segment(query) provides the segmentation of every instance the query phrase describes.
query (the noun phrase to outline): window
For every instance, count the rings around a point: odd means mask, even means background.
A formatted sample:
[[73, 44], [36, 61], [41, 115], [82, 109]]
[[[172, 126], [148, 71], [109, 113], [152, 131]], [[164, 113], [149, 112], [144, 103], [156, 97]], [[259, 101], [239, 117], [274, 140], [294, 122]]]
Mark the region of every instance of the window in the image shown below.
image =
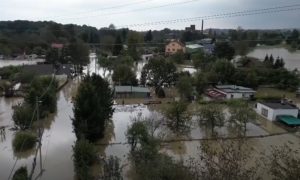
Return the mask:
[[261, 112], [264, 117], [268, 117], [268, 110], [264, 108], [263, 107]]
[[170, 48], [168, 48], [167, 51], [170, 51]]
[[174, 42], [173, 44], [172, 42], [172, 46], [175, 46]]
[[175, 51], [175, 49], [171, 49], [174, 51]]

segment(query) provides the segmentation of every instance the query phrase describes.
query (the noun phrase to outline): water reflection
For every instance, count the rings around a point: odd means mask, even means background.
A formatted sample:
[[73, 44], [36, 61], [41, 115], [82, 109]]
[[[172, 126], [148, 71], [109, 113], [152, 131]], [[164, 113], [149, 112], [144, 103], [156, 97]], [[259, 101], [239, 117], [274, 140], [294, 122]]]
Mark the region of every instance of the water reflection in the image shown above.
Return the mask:
[[271, 53], [275, 59], [278, 57], [278, 56], [283, 58], [285, 63], [285, 67], [290, 70], [294, 70], [296, 67], [299, 71], [300, 69], [300, 52], [299, 50], [292, 52], [288, 51], [286, 48], [280, 47], [276, 47], [260, 46], [262, 47], [257, 47], [246, 56], [248, 56], [257, 58], [263, 61], [267, 53], [270, 57]]

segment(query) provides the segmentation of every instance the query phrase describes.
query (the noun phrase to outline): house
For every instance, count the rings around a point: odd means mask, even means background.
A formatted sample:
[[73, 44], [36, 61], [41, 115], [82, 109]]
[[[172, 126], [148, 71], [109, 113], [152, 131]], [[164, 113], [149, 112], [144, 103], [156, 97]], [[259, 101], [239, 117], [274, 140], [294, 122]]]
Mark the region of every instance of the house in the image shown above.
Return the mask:
[[170, 42], [166, 44], [165, 49], [165, 53], [166, 55], [170, 55], [174, 54], [178, 52], [182, 52], [185, 53], [186, 51], [185, 45], [178, 40], [171, 40]]
[[127, 86], [115, 86], [114, 89], [114, 97], [117, 98], [149, 98], [150, 96], [150, 91], [149, 89], [145, 87]]
[[263, 116], [267, 119], [271, 121], [273, 121], [283, 119], [281, 120], [286, 121], [287, 117], [288, 116], [296, 118], [298, 117], [299, 109], [294, 105], [287, 102], [282, 101], [280, 102], [258, 102], [255, 106], [255, 111], [259, 114]]
[[234, 85], [218, 85], [213, 88], [208, 89], [205, 91], [205, 95], [209, 97], [211, 99], [219, 100], [232, 99], [249, 99], [253, 98], [256, 91], [250, 88]]
[[152, 54], [143, 54], [142, 56], [141, 54], [141, 58], [143, 61], [147, 61], [154, 57], [154, 55]]
[[196, 31], [196, 29], [195, 25], [190, 25], [190, 27], [185, 27], [185, 31], [189, 31], [192, 32]]

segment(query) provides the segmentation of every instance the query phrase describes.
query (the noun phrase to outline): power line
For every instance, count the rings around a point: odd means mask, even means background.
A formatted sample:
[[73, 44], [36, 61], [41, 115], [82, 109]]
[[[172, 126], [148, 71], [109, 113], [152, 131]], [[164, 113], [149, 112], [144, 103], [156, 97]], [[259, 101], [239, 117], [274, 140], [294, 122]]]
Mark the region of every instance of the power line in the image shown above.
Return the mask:
[[[126, 3], [118, 5], [106, 7], [102, 8], [89, 11], [81, 12], [77, 13], [78, 15], [83, 14], [87, 14], [95, 12], [109, 10], [113, 9], [117, 9], [130, 6], [135, 5], [146, 3], [153, 1], [155, 0], [143, 0], [145, 1], [140, 1], [136, 2]], [[64, 15], [60, 16], [44, 17], [40, 19], [45, 19], [54, 18], [52, 19], [62, 18], [67, 16], [69, 15]]]
[[126, 14], [141, 11], [156, 9], [161, 8], [173, 6], [179, 5], [186, 4], [198, 1], [201, 1], [199, 0], [190, 0], [186, 1], [180, 2], [175, 2], [162, 5], [155, 6], [143, 8], [140, 8], [127, 11], [116, 12], [101, 14], [91, 15], [87, 16], [75, 17], [64, 18], [56, 19], [57, 20], [68, 20], [72, 19], [79, 20], [79, 19], [95, 17], [100, 16], [109, 16], [113, 15]]
[[267, 8], [258, 9], [246, 10], [234, 12], [216, 14], [212, 15], [202, 16], [187, 18], [176, 19], [160, 21], [149, 22], [136, 24], [122, 25], [117, 27], [121, 28], [126, 27], [124, 28], [143, 26], [153, 25], [170, 24], [185, 22], [195, 21], [202, 20], [207, 20], [224, 18], [228, 18], [242, 16], [258, 15], [261, 14], [276, 13], [286, 11], [291, 11], [300, 9], [300, 4], [294, 4], [290, 5], [284, 6], [279, 6]]

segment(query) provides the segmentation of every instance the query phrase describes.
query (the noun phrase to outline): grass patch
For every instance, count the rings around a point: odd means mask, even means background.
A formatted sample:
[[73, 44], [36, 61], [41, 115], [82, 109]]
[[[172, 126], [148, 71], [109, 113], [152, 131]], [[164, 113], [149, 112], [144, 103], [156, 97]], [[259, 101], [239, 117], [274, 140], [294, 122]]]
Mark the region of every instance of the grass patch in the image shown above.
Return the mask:
[[25, 132], [20, 131], [22, 132], [18, 132], [13, 140], [13, 148], [15, 152], [20, 152], [28, 150], [32, 148], [36, 145], [37, 139], [37, 137], [34, 133], [28, 132], [23, 131]]
[[278, 99], [285, 98], [294, 99], [296, 98], [296, 94], [293, 92], [282, 90], [281, 90], [274, 88], [258, 88], [256, 94], [256, 98], [259, 99], [272, 99], [276, 98]]

